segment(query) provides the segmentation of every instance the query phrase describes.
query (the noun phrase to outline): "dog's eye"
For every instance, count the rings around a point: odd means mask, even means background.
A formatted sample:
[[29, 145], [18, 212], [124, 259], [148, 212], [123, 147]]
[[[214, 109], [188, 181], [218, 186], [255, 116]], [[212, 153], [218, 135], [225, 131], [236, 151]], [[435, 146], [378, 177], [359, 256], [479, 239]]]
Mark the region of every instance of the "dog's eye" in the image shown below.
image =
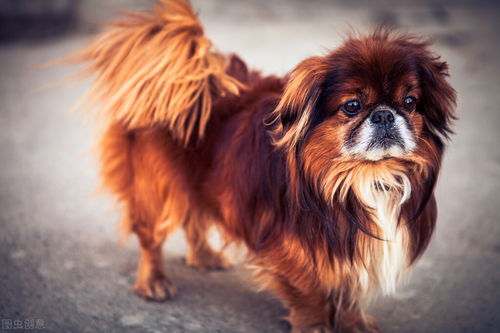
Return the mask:
[[412, 96], [409, 96], [405, 98], [403, 102], [404, 106], [405, 109], [409, 112], [413, 111], [416, 105], [416, 98]]
[[343, 106], [343, 109], [345, 113], [349, 116], [353, 116], [357, 114], [360, 110], [361, 109], [361, 105], [359, 101], [357, 100], [349, 100], [351, 101], [347, 101]]

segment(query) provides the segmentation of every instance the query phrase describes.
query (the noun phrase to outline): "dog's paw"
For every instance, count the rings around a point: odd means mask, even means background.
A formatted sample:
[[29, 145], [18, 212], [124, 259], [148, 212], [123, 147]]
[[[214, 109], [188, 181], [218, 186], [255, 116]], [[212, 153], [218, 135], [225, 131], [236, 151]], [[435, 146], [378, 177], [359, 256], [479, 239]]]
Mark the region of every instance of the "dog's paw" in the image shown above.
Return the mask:
[[162, 302], [172, 298], [177, 294], [177, 290], [175, 286], [168, 278], [165, 274], [161, 273], [157, 273], [152, 276], [146, 279], [138, 280], [134, 286], [134, 289], [137, 295], [147, 300], [151, 301]]
[[351, 325], [347, 325], [341, 329], [342, 332], [357, 333], [379, 333], [380, 331], [378, 326], [375, 320], [372, 316], [366, 315], [365, 314], [363, 319], [361, 319], [361, 318], [353, 324]]
[[373, 317], [368, 315], [365, 315], [365, 321], [364, 325], [365, 327], [365, 331], [363, 332], [374, 333], [379, 333], [380, 331], [379, 327], [377, 323]]
[[217, 270], [223, 270], [228, 268], [231, 266], [230, 262], [222, 252], [217, 252], [210, 249], [204, 249], [188, 255], [186, 259], [186, 264], [202, 271]]

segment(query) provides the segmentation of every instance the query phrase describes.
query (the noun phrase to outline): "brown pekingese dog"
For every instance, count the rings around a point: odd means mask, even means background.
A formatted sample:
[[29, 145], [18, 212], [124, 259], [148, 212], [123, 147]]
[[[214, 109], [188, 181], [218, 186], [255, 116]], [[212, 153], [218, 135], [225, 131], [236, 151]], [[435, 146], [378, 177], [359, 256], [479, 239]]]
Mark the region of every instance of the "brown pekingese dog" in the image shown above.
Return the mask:
[[218, 226], [227, 240], [246, 244], [260, 282], [278, 296], [290, 310], [289, 320], [294, 332], [377, 332], [376, 323], [363, 313], [363, 308], [375, 291], [390, 295], [428, 244], [436, 222], [436, 203], [433, 193], [455, 106], [455, 92], [447, 82], [447, 64], [429, 51], [429, 41], [380, 29], [367, 36], [348, 38], [342, 46], [326, 55], [305, 59], [287, 77], [264, 76], [248, 69], [238, 56], [221, 54], [213, 49], [189, 3], [184, 0], [165, 0], [151, 13], [134, 13], [115, 23], [87, 48], [68, 59], [88, 63], [86, 74], [96, 76], [89, 97], [90, 104], [100, 103], [98, 118], [107, 124], [100, 143], [103, 183], [124, 205], [123, 231], [137, 234], [141, 247], [141, 253], [135, 290], [142, 297], [159, 301], [172, 297], [176, 290], [164, 271], [161, 247], [166, 237], [178, 226], [184, 228], [189, 245], [186, 264], [203, 269], [226, 268], [229, 261], [211, 248], [206, 239], [206, 230], [213, 224]]

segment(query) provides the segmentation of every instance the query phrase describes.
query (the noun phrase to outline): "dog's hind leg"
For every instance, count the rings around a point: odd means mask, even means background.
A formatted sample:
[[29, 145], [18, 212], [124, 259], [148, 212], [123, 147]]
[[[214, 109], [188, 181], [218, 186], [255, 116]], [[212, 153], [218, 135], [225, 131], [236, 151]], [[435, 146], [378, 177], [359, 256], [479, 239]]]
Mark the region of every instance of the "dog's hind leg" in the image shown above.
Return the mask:
[[[134, 288], [137, 294], [147, 299], [160, 301], [172, 297], [175, 293], [175, 288], [171, 281], [166, 276], [162, 260], [161, 246], [169, 231], [165, 229], [161, 219], [163, 198], [159, 197], [154, 191], [154, 181], [158, 178], [156, 174], [151, 180], [149, 169], [134, 167], [134, 155], [142, 150], [134, 149], [136, 142], [139, 138], [135, 132], [129, 131], [120, 123], [113, 123], [103, 135], [100, 142], [101, 154], [101, 173], [103, 186], [115, 194], [124, 205], [125, 213], [121, 224], [122, 238], [124, 239], [132, 232], [137, 234], [141, 248], [141, 253], [136, 282]], [[141, 141], [141, 147], [147, 148], [147, 153], [135, 158], [144, 163], [151, 164], [150, 160], [157, 160], [158, 153]], [[135, 184], [142, 184], [140, 187]]]
[[131, 159], [133, 167], [133, 185], [128, 193], [128, 204], [129, 228], [125, 228], [137, 234], [141, 248], [141, 252], [136, 281], [134, 288], [138, 295], [149, 300], [162, 301], [173, 297], [176, 293], [176, 289], [166, 274], [162, 257], [162, 246], [165, 240], [176, 228], [180, 226], [189, 214], [187, 203], [189, 202], [189, 191], [182, 173], [177, 167], [177, 162], [169, 157], [176, 155], [174, 145], [160, 128], [155, 130], [137, 131], [134, 137], [134, 144], [131, 150]]
[[197, 268], [203, 271], [211, 270], [224, 269], [230, 266], [229, 262], [222, 252], [215, 251], [210, 245], [207, 240], [207, 232], [210, 226], [209, 220], [197, 214], [190, 216], [185, 222], [183, 226], [185, 232], [188, 245], [188, 252], [186, 260], [187, 265]]
[[175, 296], [177, 291], [175, 286], [167, 276], [164, 268], [162, 252], [162, 246], [167, 234], [166, 232], [162, 234], [160, 240], [156, 239], [154, 234], [155, 230], [153, 228], [159, 224], [149, 225], [145, 223], [136, 223], [132, 230], [137, 234], [141, 248], [140, 260], [138, 267], [136, 281], [134, 287], [136, 293], [140, 296], [148, 300], [159, 301], [163, 301], [171, 298]]
[[146, 299], [156, 301], [163, 301], [173, 297], [176, 295], [176, 287], [170, 280], [165, 273], [162, 261], [161, 245], [150, 248], [141, 248], [141, 255], [138, 268], [137, 279], [134, 288], [138, 295]]

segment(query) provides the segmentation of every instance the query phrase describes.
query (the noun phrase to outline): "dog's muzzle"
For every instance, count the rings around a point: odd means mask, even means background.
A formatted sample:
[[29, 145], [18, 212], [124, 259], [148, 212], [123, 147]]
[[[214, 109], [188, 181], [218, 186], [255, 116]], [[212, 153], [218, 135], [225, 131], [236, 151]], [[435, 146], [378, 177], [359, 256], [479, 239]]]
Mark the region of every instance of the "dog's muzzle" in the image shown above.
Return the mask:
[[394, 111], [387, 109], [382, 109], [373, 111], [369, 119], [370, 125], [373, 129], [371, 137], [371, 141], [368, 148], [381, 148], [385, 149], [389, 148], [394, 145], [400, 145], [404, 149], [404, 145], [400, 133], [398, 124], [396, 124], [396, 115]]

